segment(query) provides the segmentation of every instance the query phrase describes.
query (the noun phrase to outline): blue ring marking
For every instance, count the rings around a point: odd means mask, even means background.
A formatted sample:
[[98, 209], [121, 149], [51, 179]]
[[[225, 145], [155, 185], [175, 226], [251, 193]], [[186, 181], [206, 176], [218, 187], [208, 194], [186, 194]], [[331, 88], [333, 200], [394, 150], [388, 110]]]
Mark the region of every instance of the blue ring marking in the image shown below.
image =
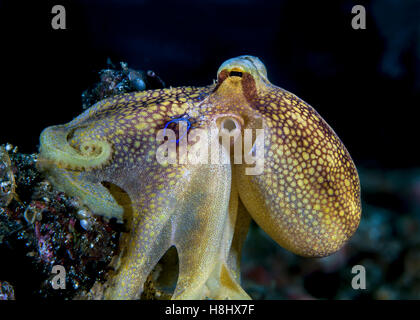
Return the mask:
[[180, 140], [186, 135], [188, 131], [191, 127], [191, 123], [188, 118], [181, 118], [183, 117], [177, 119], [173, 119], [165, 124], [164, 131], [163, 135], [164, 134], [165, 136], [166, 130], [167, 128], [170, 123], [175, 122], [186, 121], [187, 123], [187, 129], [185, 133], [178, 139], [174, 140], [170, 140], [170, 142], [174, 142], [179, 143]]

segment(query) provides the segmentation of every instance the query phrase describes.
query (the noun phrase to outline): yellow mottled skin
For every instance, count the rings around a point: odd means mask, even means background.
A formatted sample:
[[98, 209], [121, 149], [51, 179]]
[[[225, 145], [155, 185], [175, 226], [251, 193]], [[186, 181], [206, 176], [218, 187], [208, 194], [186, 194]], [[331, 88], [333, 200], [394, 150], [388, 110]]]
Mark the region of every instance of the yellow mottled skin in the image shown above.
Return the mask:
[[[326, 256], [340, 249], [358, 227], [361, 213], [359, 179], [350, 155], [334, 132], [313, 108], [293, 94], [273, 85], [268, 81], [265, 67], [259, 59], [251, 56], [241, 56], [224, 62], [219, 69], [217, 83], [206, 87], [184, 87], [149, 91], [119, 95], [99, 102], [68, 124], [46, 128], [41, 135], [40, 165], [57, 187], [80, 199], [96, 213], [127, 221], [129, 234], [122, 242], [120, 263], [114, 275], [110, 277], [105, 294], [106, 299], [136, 299], [140, 297], [146, 278], [159, 260], [171, 246], [175, 246], [179, 256], [179, 275], [173, 299], [245, 299], [250, 298], [239, 285], [240, 253], [251, 217], [279, 244], [297, 254], [311, 257]], [[223, 121], [229, 118], [242, 133], [244, 129], [264, 129], [264, 169], [260, 175], [248, 175], [246, 170], [253, 166], [245, 164], [161, 164], [156, 161], [156, 151], [159, 146], [155, 136], [171, 119], [188, 113], [196, 128], [212, 128], [220, 130]], [[232, 154], [222, 148], [221, 157], [229, 160]], [[219, 139], [209, 135], [209, 141], [199, 141], [195, 143], [211, 143]]]

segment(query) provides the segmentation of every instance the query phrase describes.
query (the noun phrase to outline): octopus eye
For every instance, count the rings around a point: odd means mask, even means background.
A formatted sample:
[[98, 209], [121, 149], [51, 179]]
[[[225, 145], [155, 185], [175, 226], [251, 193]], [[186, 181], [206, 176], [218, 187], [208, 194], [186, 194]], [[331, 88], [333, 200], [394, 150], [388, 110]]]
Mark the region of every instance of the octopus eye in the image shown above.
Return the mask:
[[238, 71], [232, 71], [229, 73], [229, 77], [237, 76], [238, 77], [242, 77], [243, 73]]

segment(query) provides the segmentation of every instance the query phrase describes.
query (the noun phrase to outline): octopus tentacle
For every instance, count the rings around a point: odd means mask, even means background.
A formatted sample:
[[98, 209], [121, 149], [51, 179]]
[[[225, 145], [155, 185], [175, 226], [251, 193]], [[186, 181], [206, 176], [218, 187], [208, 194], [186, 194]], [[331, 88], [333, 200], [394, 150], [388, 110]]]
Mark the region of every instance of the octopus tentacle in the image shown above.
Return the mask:
[[54, 184], [57, 189], [66, 193], [70, 196], [78, 198], [85, 205], [94, 213], [110, 219], [112, 218], [116, 218], [118, 222], [123, 222], [124, 209], [115, 199], [108, 189], [98, 182], [93, 182], [86, 179], [83, 172], [71, 171], [58, 168], [54, 168], [50, 167], [49, 169], [43, 169], [46, 173], [50, 181]]
[[69, 144], [68, 139], [70, 130], [63, 126], [53, 126], [45, 129], [41, 134], [40, 140], [41, 146], [40, 152], [42, 156], [41, 163], [43, 162], [48, 166], [50, 162], [54, 162], [60, 168], [72, 170], [87, 170], [100, 168], [106, 165], [111, 160], [112, 154], [112, 147], [106, 140], [91, 140], [83, 141], [78, 149], [76, 149]]
[[233, 230], [234, 231], [233, 236], [231, 242], [231, 246], [228, 255], [227, 265], [228, 265], [237, 283], [240, 283], [240, 274], [241, 256], [242, 248], [244, 243], [250, 226], [251, 218], [242, 201], [238, 197], [237, 201], [238, 203], [236, 219]]
[[[171, 228], [169, 217], [159, 219], [159, 223], [153, 223], [154, 218], [151, 213], [147, 214], [147, 210], [144, 206], [134, 205], [134, 210], [140, 210], [146, 213], [143, 219], [136, 219], [132, 224], [130, 232], [122, 241], [124, 250], [121, 254], [119, 265], [115, 273], [109, 282], [104, 295], [105, 299], [119, 300], [122, 299], [139, 299], [143, 291], [143, 287], [150, 273], [170, 247], [170, 242], [166, 230]], [[137, 228], [142, 228], [143, 232], [136, 232]], [[162, 214], [157, 212], [159, 218]]]
[[[203, 192], [197, 190], [206, 190], [206, 196], [200, 195], [197, 201], [190, 200], [182, 215], [183, 224], [178, 227], [182, 229], [176, 233], [175, 244], [179, 252], [180, 265], [178, 282], [172, 299], [200, 299], [204, 298], [219, 299], [249, 299], [249, 297], [241, 287], [235, 268], [239, 262], [235, 260], [230, 261], [229, 258], [236, 258], [231, 249], [233, 237], [237, 226], [241, 223], [237, 223], [237, 216], [238, 200], [237, 191], [230, 188], [230, 170], [228, 166], [222, 167], [218, 166], [209, 172], [202, 172], [197, 177], [202, 181], [193, 185], [202, 187], [192, 191], [196, 194]], [[185, 214], [190, 211], [194, 212], [190, 217], [194, 222], [185, 224]], [[196, 244], [196, 250], [187, 250], [191, 243]], [[200, 273], [191, 273], [192, 267]], [[214, 244], [209, 246], [209, 242]], [[219, 213], [214, 215], [215, 211]]]
[[[220, 258], [224, 225], [227, 221], [230, 190], [230, 183], [231, 175], [230, 168], [226, 166], [217, 166], [208, 171], [205, 167], [199, 170], [193, 181], [194, 188], [188, 188], [185, 194], [187, 200], [180, 209], [180, 215], [175, 218], [176, 224], [174, 243], [179, 253], [179, 273], [178, 282], [172, 299], [194, 299], [201, 298], [206, 295], [206, 282], [210, 276]], [[195, 244], [195, 250], [188, 250], [191, 243]], [[191, 273], [191, 269], [200, 270], [199, 273]], [[209, 242], [215, 243], [209, 247]], [[212, 214], [218, 212], [217, 216]]]

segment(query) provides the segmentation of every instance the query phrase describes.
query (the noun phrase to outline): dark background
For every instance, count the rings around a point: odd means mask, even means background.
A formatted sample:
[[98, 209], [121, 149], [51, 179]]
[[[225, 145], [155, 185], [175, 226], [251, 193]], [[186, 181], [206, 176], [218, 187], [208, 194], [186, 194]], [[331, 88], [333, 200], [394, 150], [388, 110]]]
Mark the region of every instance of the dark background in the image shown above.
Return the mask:
[[[420, 239], [413, 240], [420, 232], [420, 181], [418, 149], [418, 109], [420, 105], [420, 0], [330, 1], [259, 1], [255, 0], [151, 1], [117, 0], [65, 1], [0, 1], [0, 105], [1, 109], [0, 144], [8, 142], [19, 147], [20, 152], [36, 153], [40, 131], [47, 126], [67, 122], [81, 112], [81, 93], [98, 80], [98, 71], [105, 67], [108, 56], [115, 63], [125, 60], [131, 68], [155, 71], [170, 86], [194, 85], [200, 86], [212, 83], [219, 65], [227, 59], [244, 54], [256, 55], [265, 63], [271, 82], [296, 94], [314, 107], [334, 129], [347, 147], [359, 170], [362, 184], [363, 213], [361, 226], [356, 234], [352, 249], [334, 255], [345, 262], [328, 267], [307, 267], [308, 261], [290, 257], [262, 236], [262, 247], [245, 252], [245, 259], [254, 259], [257, 253], [277, 257], [272, 260], [264, 258], [267, 265], [262, 271], [255, 266], [244, 263], [245, 275], [252, 283], [246, 285], [256, 298], [300, 297], [333, 298], [354, 298], [355, 294], [341, 292], [343, 271], [358, 263], [371, 264], [375, 290], [363, 295], [373, 298], [420, 298]], [[67, 12], [67, 30], [51, 29], [51, 8], [56, 4], [64, 5]], [[357, 4], [365, 5], [367, 14], [367, 30], [353, 30], [351, 8]], [[281, 288], [294, 286], [283, 277], [302, 279], [300, 294], [282, 293]], [[250, 289], [259, 284], [264, 288], [273, 284], [273, 294]], [[388, 244], [397, 241], [399, 248], [393, 256]], [[249, 238], [258, 237], [259, 231], [254, 225]], [[289, 266], [275, 264], [277, 260], [288, 261]], [[409, 294], [414, 282], [419, 287]], [[266, 271], [284, 274], [280, 278]], [[414, 274], [405, 279], [410, 268]], [[325, 283], [333, 284], [331, 289]]]

